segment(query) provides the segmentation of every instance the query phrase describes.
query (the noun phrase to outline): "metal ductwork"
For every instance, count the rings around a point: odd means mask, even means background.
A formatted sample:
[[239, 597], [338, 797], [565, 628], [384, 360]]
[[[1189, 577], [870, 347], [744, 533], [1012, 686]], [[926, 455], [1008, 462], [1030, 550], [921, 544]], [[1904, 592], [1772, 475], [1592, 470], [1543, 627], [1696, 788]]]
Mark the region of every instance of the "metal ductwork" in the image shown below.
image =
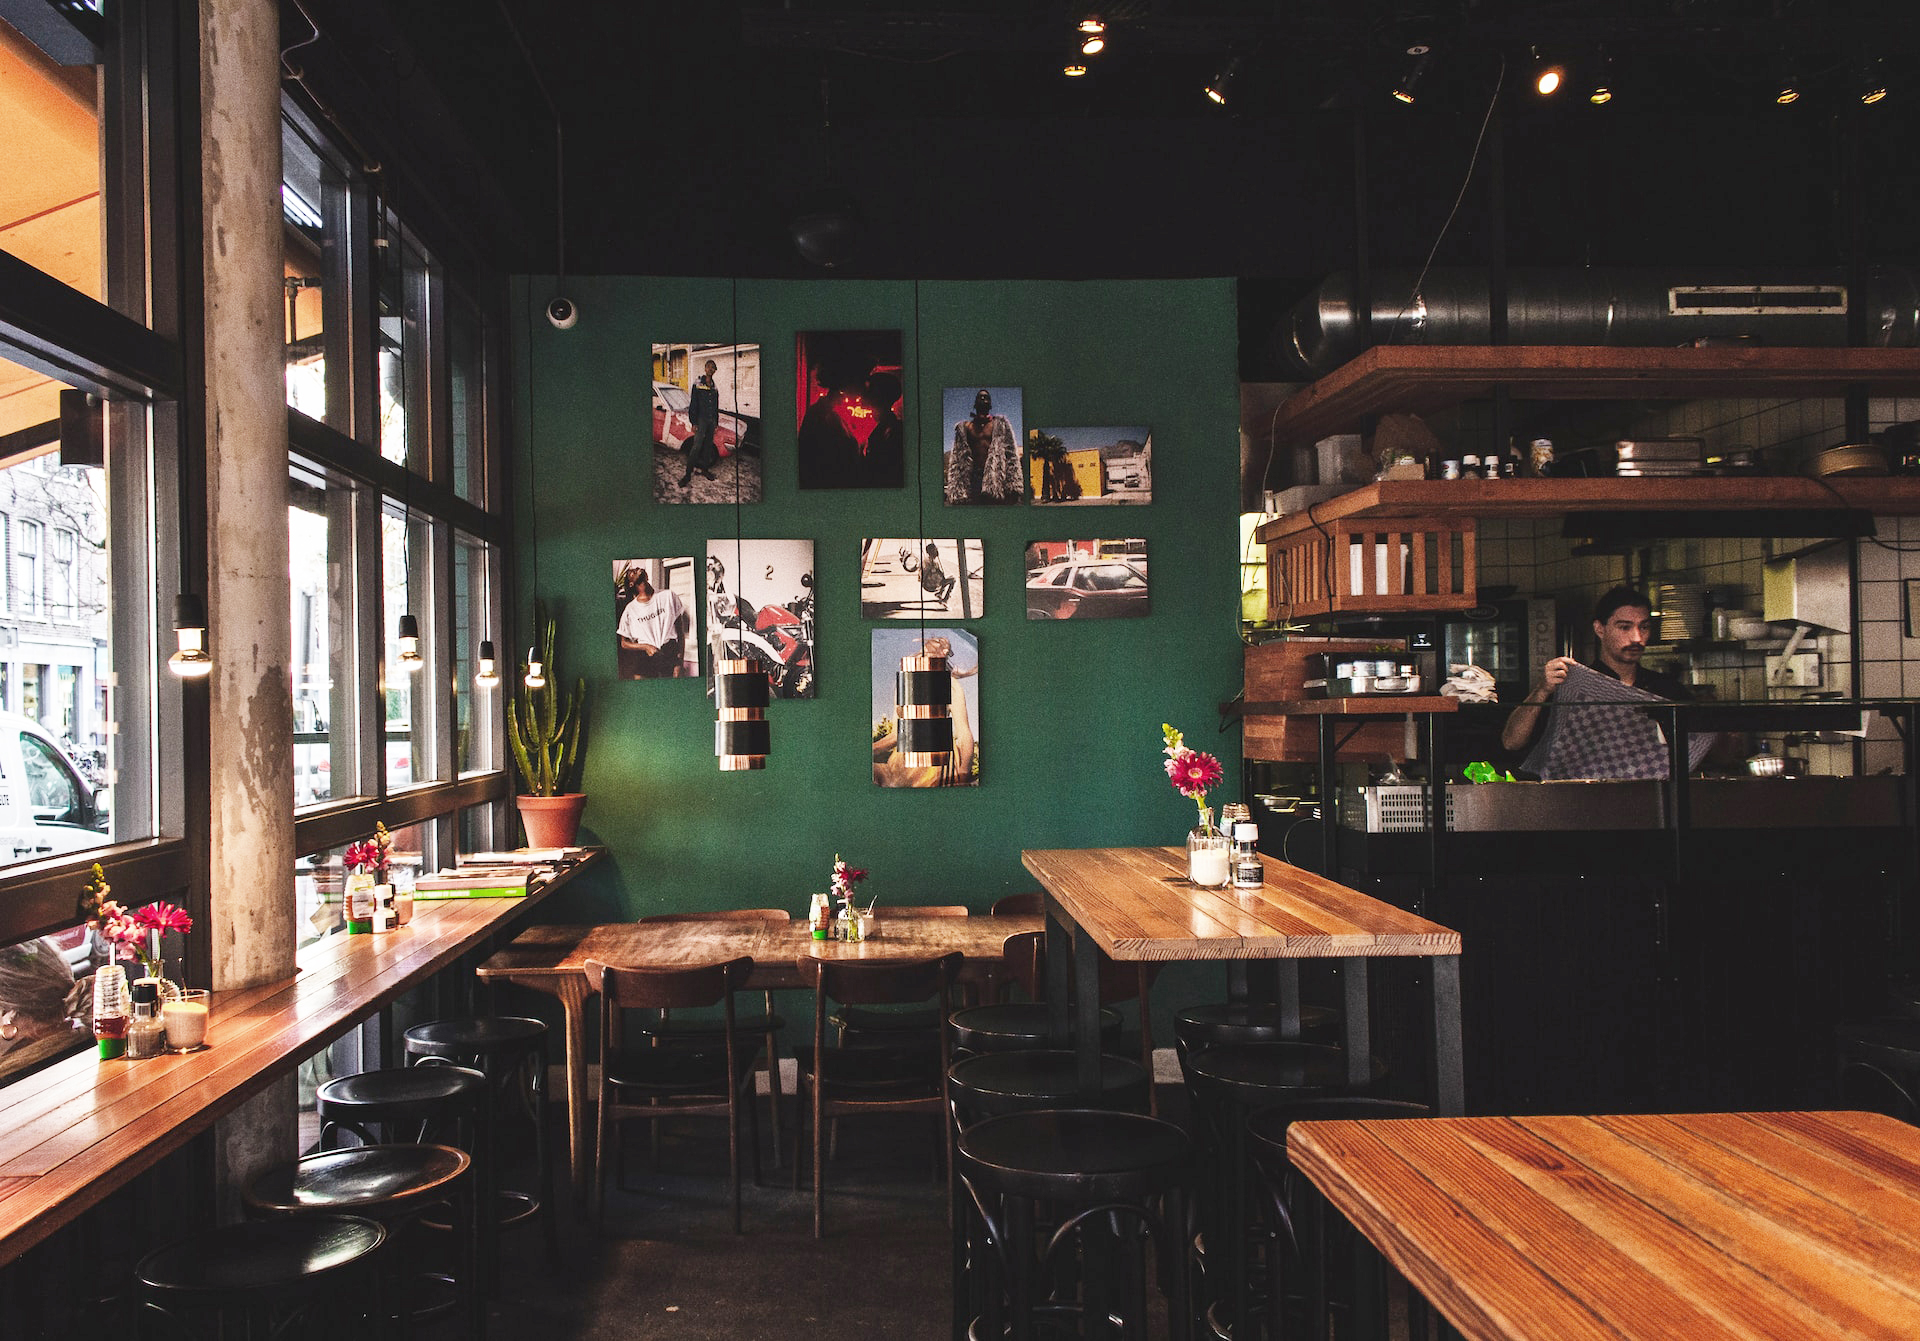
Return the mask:
[[[1920, 343], [1920, 294], [1911, 271], [1885, 266], [1868, 271], [1863, 293], [1851, 294], [1837, 271], [1719, 273], [1694, 269], [1549, 270], [1515, 269], [1506, 272], [1506, 344], [1674, 347], [1705, 339], [1748, 339], [1771, 346], [1839, 346], [1847, 344], [1849, 300], [1865, 310], [1865, 346], [1906, 347]], [[1313, 377], [1327, 374], [1371, 345], [1484, 345], [1493, 343], [1489, 273], [1479, 268], [1431, 270], [1414, 294], [1415, 271], [1379, 271], [1372, 276], [1371, 330], [1362, 337], [1352, 274], [1330, 275], [1284, 316], [1272, 339], [1281, 361]]]

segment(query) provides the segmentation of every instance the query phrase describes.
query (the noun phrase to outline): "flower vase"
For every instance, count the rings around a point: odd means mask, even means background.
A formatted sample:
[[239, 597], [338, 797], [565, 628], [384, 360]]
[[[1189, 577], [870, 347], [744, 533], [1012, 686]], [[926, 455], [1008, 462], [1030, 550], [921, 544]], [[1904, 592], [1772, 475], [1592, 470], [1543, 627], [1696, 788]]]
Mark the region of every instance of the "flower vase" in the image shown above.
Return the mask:
[[850, 942], [857, 942], [866, 939], [866, 922], [859, 911], [850, 900], [843, 904], [839, 917], [842, 934], [841, 939]]
[[1214, 825], [1210, 807], [1200, 806], [1198, 824], [1190, 832], [1187, 839], [1189, 879], [1192, 884], [1206, 888], [1223, 887], [1229, 883], [1231, 843], [1226, 833]]

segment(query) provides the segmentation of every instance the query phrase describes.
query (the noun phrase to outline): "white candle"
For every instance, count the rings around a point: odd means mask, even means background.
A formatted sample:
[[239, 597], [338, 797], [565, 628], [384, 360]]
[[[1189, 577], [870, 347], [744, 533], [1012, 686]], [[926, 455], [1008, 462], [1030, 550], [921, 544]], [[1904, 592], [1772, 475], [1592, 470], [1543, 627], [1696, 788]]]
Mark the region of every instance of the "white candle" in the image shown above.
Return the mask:
[[180, 999], [163, 1002], [161, 1014], [168, 1047], [178, 1051], [184, 1051], [204, 1045], [208, 1027], [208, 1008], [204, 992], [199, 992]]
[[1206, 887], [1224, 886], [1229, 880], [1229, 850], [1224, 846], [1219, 847], [1198, 849], [1190, 854], [1190, 877], [1195, 884]]

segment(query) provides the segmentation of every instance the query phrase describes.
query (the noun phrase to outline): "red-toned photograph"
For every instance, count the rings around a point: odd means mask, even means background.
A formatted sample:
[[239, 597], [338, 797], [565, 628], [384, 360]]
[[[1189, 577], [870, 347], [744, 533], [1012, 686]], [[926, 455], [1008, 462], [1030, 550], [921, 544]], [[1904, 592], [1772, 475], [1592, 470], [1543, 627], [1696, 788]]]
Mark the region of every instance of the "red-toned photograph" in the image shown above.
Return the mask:
[[796, 372], [799, 486], [804, 489], [898, 488], [904, 486], [904, 395], [902, 339], [900, 331], [801, 331], [796, 337]]

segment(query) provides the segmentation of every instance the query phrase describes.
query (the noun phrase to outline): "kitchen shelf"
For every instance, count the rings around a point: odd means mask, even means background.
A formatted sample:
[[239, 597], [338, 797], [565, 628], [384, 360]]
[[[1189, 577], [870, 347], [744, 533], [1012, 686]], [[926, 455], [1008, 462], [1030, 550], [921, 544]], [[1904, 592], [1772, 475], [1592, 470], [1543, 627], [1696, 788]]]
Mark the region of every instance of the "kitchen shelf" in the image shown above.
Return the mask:
[[1582, 346], [1375, 346], [1294, 394], [1280, 407], [1272, 427], [1276, 442], [1311, 442], [1335, 433], [1356, 431], [1363, 419], [1391, 412], [1427, 413], [1486, 396], [1502, 385], [1516, 398], [1542, 400], [1701, 399], [1751, 396], [1834, 397], [1857, 385], [1878, 396], [1920, 391], [1920, 349], [1712, 347], [1704, 348], [1625, 348]]
[[1248, 703], [1236, 706], [1234, 714], [1242, 717], [1298, 715], [1303, 716], [1343, 716], [1402, 715], [1415, 712], [1441, 713], [1458, 712], [1461, 700], [1445, 695], [1371, 695], [1355, 697], [1315, 698], [1287, 701]]

